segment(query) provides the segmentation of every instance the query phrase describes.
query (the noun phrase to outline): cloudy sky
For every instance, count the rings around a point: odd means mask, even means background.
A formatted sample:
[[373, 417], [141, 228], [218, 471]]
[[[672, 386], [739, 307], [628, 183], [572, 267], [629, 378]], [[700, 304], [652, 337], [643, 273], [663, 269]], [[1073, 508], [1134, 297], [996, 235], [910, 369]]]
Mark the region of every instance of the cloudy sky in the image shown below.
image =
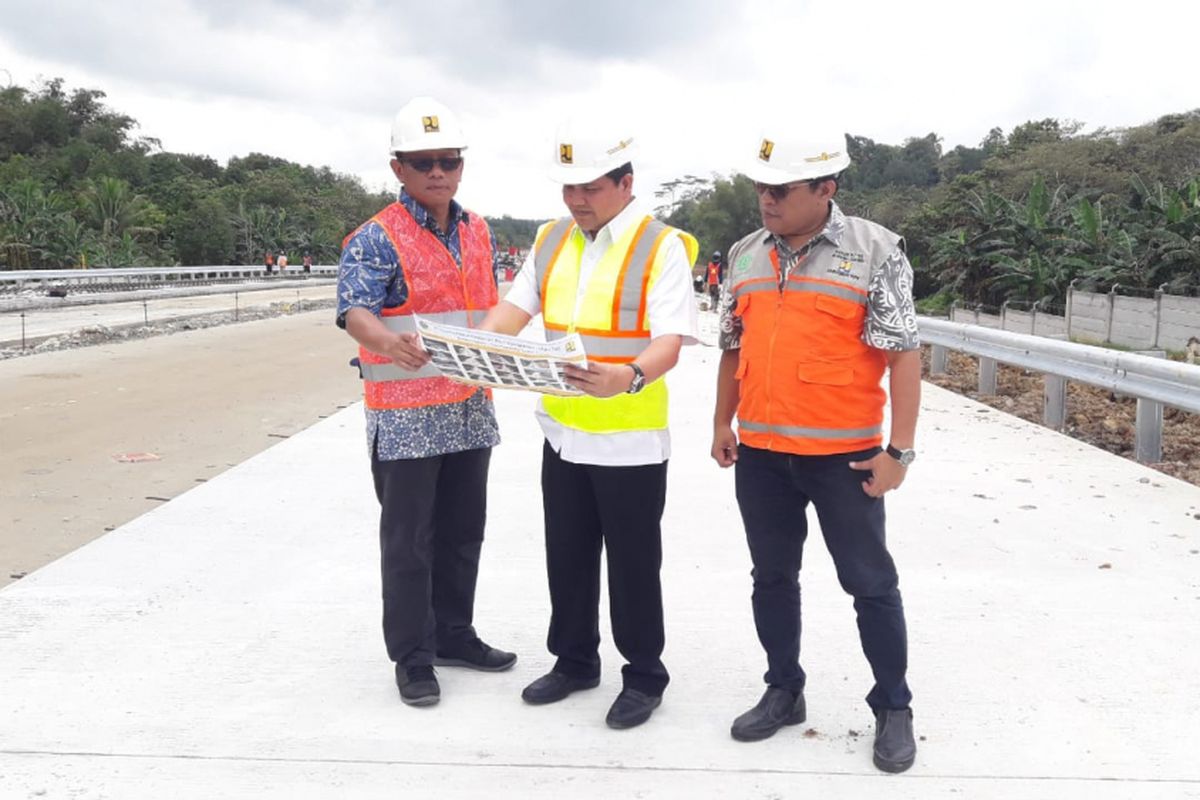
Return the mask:
[[758, 118], [780, 114], [891, 143], [937, 131], [946, 147], [977, 144], [990, 128], [1049, 116], [1083, 121], [1088, 128], [1136, 125], [1163, 114], [1200, 107], [1196, 31], [1200, 29], [1200, 3], [1160, 0], [1136, 2], [969, 2], [843, 0], [839, 2], [616, 0], [583, 4], [542, 0], [293, 0], [0, 0], [0, 80], [30, 86], [41, 78], [63, 76], [70, 86], [103, 89], [111, 106], [140, 120], [140, 135], [159, 138], [166, 150], [208, 154], [222, 161], [254, 150], [358, 175], [372, 189], [393, 187], [386, 164], [390, 118], [411, 96], [430, 93], [459, 112], [472, 139], [460, 200], [486, 214], [546, 218], [562, 211], [557, 188], [542, 175], [556, 121], [573, 109], [598, 108], [625, 115], [642, 146], [636, 186], [650, 200], [657, 183], [687, 174], [728, 173], [754, 139]]

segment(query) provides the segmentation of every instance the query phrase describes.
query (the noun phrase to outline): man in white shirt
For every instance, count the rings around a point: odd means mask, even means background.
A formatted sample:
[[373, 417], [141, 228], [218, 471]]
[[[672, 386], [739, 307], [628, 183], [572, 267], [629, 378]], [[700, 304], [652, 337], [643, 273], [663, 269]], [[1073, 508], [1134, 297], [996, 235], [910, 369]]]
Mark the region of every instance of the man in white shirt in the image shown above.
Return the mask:
[[632, 138], [601, 120], [574, 119], [559, 127], [550, 177], [562, 185], [563, 200], [571, 216], [545, 224], [505, 299], [490, 312], [482, 328], [515, 335], [541, 312], [548, 338], [580, 333], [589, 357], [587, 370], [567, 369], [567, 379], [585, 395], [567, 398], [544, 396], [536, 413], [544, 434], [542, 480], [548, 577], [552, 609], [547, 648], [558, 658], [552, 670], [528, 686], [521, 695], [530, 704], [546, 704], [598, 685], [600, 673], [598, 618], [601, 550], [606, 548], [612, 629], [615, 644], [628, 663], [622, 668], [623, 688], [607, 714], [608, 726], [620, 729], [643, 724], [658, 706], [670, 677], [660, 658], [664, 644], [661, 583], [661, 517], [665, 501], [667, 460], [670, 454], [665, 375], [676, 363], [682, 345], [695, 343], [697, 319], [690, 272], [698, 251], [695, 238], [649, 217], [633, 199]]

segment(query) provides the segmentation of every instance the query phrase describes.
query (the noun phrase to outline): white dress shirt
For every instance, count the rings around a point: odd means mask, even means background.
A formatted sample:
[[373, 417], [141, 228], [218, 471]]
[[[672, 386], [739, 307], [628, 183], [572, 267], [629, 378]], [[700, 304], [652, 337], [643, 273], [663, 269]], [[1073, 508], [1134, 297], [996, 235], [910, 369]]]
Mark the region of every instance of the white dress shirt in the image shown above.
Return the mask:
[[[669, 429], [597, 434], [563, 426], [546, 413], [543, 404], [539, 402], [536, 415], [547, 441], [563, 460], [574, 463], [608, 466], [631, 466], [661, 463], [670, 457]], [[664, 243], [663, 266], [647, 296], [647, 315], [652, 339], [667, 335], [680, 335], [685, 346], [697, 343], [698, 322], [689, 261], [684, 246], [678, 237], [672, 236]], [[585, 246], [582, 256], [575, 311], [577, 317], [592, 273], [603, 255], [631, 226], [639, 222], [646, 214], [635, 200], [627, 206], [592, 238], [584, 232]], [[542, 311], [532, 248], [504, 299], [534, 317]]]

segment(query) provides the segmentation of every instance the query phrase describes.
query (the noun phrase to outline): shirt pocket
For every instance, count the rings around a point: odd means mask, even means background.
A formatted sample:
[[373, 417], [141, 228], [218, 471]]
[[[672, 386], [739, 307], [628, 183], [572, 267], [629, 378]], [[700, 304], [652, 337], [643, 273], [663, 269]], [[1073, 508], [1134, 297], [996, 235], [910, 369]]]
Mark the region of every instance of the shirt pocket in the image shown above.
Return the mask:
[[797, 376], [800, 381], [806, 383], [833, 386], [848, 386], [853, 380], [855, 370], [846, 362], [815, 361], [797, 364]]
[[817, 294], [815, 298], [815, 308], [834, 317], [847, 320], [853, 319], [861, 313], [861, 307], [853, 301], [834, 297], [823, 294]]

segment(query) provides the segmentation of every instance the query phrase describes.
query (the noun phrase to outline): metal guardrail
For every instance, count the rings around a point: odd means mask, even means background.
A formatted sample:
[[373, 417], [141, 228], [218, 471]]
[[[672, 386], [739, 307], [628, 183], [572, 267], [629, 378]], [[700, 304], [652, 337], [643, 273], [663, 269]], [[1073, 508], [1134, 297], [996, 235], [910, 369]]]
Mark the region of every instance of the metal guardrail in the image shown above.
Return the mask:
[[[115, 268], [91, 268], [85, 269], [0, 271], [0, 292], [20, 291], [25, 288], [47, 285], [87, 291], [90, 286], [112, 286], [123, 285], [152, 286], [191, 283], [261, 279], [267, 275], [264, 265], [226, 266]], [[337, 265], [314, 265], [308, 275], [337, 276]], [[302, 265], [290, 264], [281, 272], [278, 268], [273, 270], [272, 276], [286, 275], [295, 276], [306, 274]]]
[[1137, 398], [1135, 457], [1144, 464], [1161, 461], [1162, 409], [1169, 406], [1200, 414], [1200, 366], [1093, 346], [926, 317], [919, 319], [922, 340], [931, 346], [931, 373], [945, 372], [947, 349], [960, 351], [979, 356], [979, 390], [981, 394], [996, 394], [996, 363], [1003, 363], [1045, 373], [1045, 424], [1061, 431], [1066, 421], [1066, 382], [1072, 380], [1109, 389], [1115, 392]]

